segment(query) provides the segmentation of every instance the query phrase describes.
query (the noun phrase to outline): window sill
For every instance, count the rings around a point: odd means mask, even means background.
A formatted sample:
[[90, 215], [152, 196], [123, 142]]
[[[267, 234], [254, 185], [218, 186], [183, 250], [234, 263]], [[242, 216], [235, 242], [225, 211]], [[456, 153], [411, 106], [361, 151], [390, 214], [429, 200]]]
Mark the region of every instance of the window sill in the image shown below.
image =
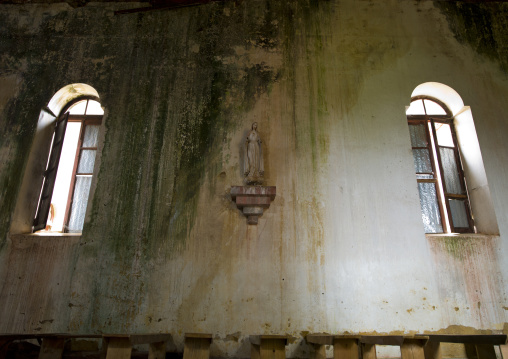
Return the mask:
[[8, 240], [13, 251], [35, 251], [32, 253], [43, 253], [38, 250], [53, 250], [62, 251], [69, 250], [82, 244], [83, 238], [81, 234], [67, 233], [36, 234], [32, 233], [25, 233], [23, 234], [11, 234]]
[[491, 234], [471, 233], [427, 233], [425, 235], [427, 239], [453, 239], [488, 239], [499, 238], [500, 234]]
[[38, 232], [36, 233], [14, 234], [10, 235], [11, 240], [14, 241], [32, 240], [42, 239], [46, 240], [51, 239], [74, 239], [78, 242], [82, 236], [82, 233], [70, 233], [48, 232]]

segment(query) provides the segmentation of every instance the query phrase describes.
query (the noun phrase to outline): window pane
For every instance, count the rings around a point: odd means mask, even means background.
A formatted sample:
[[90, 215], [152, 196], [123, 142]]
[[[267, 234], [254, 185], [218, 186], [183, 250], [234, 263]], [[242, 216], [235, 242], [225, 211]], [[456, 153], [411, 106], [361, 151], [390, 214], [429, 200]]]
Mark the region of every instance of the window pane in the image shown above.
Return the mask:
[[68, 111], [71, 114], [79, 115], [83, 115], [85, 114], [86, 104], [87, 100], [82, 100], [84, 101], [80, 101], [71, 106]]
[[82, 150], [81, 152], [81, 156], [79, 162], [77, 173], [80, 174], [86, 173], [89, 174], [93, 173], [95, 158], [96, 150]]
[[87, 115], [103, 115], [104, 113], [103, 109], [101, 108], [100, 103], [94, 100], [89, 100], [88, 106], [86, 112]]
[[412, 102], [406, 112], [407, 115], [424, 115], [425, 113], [422, 100], [417, 100]]
[[432, 173], [432, 167], [429, 152], [427, 149], [413, 149], [413, 155], [414, 159], [415, 171], [417, 173]]
[[416, 174], [417, 179], [434, 179], [434, 175], [430, 174]]
[[462, 194], [462, 188], [460, 179], [455, 158], [455, 150], [448, 148], [439, 148], [443, 170], [443, 176], [446, 187], [446, 192], [454, 194]]
[[463, 228], [468, 228], [469, 226], [467, 215], [466, 206], [465, 200], [461, 200], [449, 199], [450, 210], [451, 212], [453, 224], [454, 227]]
[[449, 124], [437, 123], [435, 123], [436, 132], [437, 140], [439, 146], [443, 146], [454, 147], [454, 144], [451, 131], [450, 126]]
[[81, 125], [81, 122], [68, 122], [62, 149], [55, 185], [52, 196], [51, 203], [54, 207], [55, 215], [52, 226], [52, 231], [62, 231], [64, 222], [65, 215], [70, 189], [71, 180], [74, 167]]
[[437, 199], [436, 188], [434, 183], [418, 183], [419, 192], [423, 223], [424, 223], [425, 233], [443, 233], [443, 228], [441, 220], [440, 211]]
[[83, 225], [86, 209], [90, 188], [92, 177], [90, 176], [77, 176], [76, 179], [74, 192], [69, 222], [68, 229], [69, 232], [82, 232]]
[[446, 115], [446, 112], [441, 106], [434, 102], [429, 100], [424, 100], [425, 104], [425, 108], [427, 113], [427, 115]]
[[85, 132], [82, 147], [97, 147], [98, 139], [99, 127], [101, 126], [95, 125], [87, 125], [85, 128]]
[[427, 147], [426, 129], [425, 128], [426, 124], [422, 123], [423, 124], [414, 124], [416, 125], [411, 124], [409, 125], [410, 135], [412, 147]]

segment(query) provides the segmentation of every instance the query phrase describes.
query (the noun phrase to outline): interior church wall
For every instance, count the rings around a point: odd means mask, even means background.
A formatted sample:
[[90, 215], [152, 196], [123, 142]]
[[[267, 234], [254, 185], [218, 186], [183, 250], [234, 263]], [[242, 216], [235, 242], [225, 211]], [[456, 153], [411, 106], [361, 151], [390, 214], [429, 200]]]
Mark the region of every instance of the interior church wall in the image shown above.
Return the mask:
[[[214, 333], [211, 356], [249, 357], [249, 334], [291, 334], [288, 357], [305, 357], [310, 353], [302, 338], [307, 332], [352, 333], [402, 333], [423, 332], [488, 333], [501, 330], [508, 319], [508, 154], [505, 100], [508, 96], [507, 3], [350, 0], [309, 1], [250, 0], [217, 2], [186, 8], [114, 16], [114, 10], [146, 6], [142, 3], [98, 2], [75, 8], [65, 3], [46, 4], [0, 5], [0, 321], [0, 332], [38, 333], [53, 332], [90, 332], [173, 333], [175, 349], [182, 350], [184, 332]], [[454, 89], [471, 109], [500, 234], [429, 236], [424, 235], [405, 110], [414, 89], [424, 82], [440, 82]], [[105, 110], [102, 148], [94, 195], [91, 199], [82, 236], [43, 236], [12, 233], [13, 216], [23, 177], [42, 175], [25, 171], [41, 110], [59, 89], [73, 83], [86, 83], [95, 89]], [[253, 121], [258, 123], [263, 146], [267, 185], [277, 186], [277, 196], [256, 225], [249, 225], [229, 196], [231, 186], [244, 184], [241, 168], [244, 139]], [[36, 197], [22, 205], [33, 207]]]

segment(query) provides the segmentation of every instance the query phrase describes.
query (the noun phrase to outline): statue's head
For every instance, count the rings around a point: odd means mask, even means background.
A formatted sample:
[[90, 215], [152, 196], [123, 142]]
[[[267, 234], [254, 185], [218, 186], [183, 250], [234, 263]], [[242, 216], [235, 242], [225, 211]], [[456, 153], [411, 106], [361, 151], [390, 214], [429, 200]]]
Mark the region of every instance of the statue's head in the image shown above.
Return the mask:
[[257, 126], [257, 122], [254, 122], [252, 125], [252, 130], [257, 130], [258, 124]]

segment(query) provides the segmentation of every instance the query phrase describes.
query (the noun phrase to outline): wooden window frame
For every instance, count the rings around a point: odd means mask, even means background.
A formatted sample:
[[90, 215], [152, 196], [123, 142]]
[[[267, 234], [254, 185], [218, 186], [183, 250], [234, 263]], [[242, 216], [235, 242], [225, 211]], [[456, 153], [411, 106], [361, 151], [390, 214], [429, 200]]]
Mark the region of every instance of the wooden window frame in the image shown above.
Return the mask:
[[[425, 128], [428, 146], [424, 148], [428, 148], [434, 173], [431, 174], [436, 178], [430, 179], [417, 179], [417, 183], [428, 182], [436, 183], [436, 191], [443, 229], [444, 232], [461, 233], [474, 233], [474, 224], [466, 182], [454, 124], [454, 119], [452, 114], [445, 104], [437, 99], [426, 96], [418, 96], [411, 99], [411, 103], [418, 100], [422, 100], [425, 113], [424, 115], [407, 115], [408, 125], [415, 124], [425, 124]], [[444, 179], [444, 173], [441, 156], [439, 148], [446, 148], [453, 149], [457, 171], [462, 192], [461, 194], [456, 194], [448, 193], [446, 189], [446, 182]], [[466, 214], [468, 223], [468, 227], [458, 227], [454, 225], [449, 200], [451, 199], [464, 200]], [[439, 145], [436, 130], [436, 123], [440, 123], [449, 125], [453, 142], [453, 147]], [[424, 99], [437, 103], [446, 113], [446, 115], [427, 115]], [[449, 221], [445, 221], [445, 211]], [[420, 147], [412, 147], [412, 149], [417, 149]]]
[[[79, 163], [81, 156], [83, 150], [95, 150], [97, 155], [98, 147], [83, 147], [82, 145], [84, 138], [86, 126], [93, 125], [101, 125], [102, 121], [102, 115], [69, 115], [68, 122], [80, 122], [81, 124], [79, 137], [74, 163], [68, 197], [64, 218], [64, 233], [67, 229], [70, 217], [75, 188], [76, 176], [88, 175], [93, 176], [93, 173], [77, 173]], [[85, 111], [86, 114], [86, 108]]]
[[[55, 122], [54, 138], [59, 138], [58, 144], [58, 148], [55, 149], [55, 140], [53, 139], [51, 143], [51, 149], [46, 170], [43, 174], [44, 178], [35, 218], [33, 224], [32, 231], [35, 232], [46, 228], [49, 213], [56, 179], [60, 162], [61, 151], [67, 128], [68, 122], [79, 122], [81, 123], [79, 136], [73, 168], [65, 212], [62, 233], [67, 233], [75, 187], [76, 175], [93, 175], [93, 173], [87, 174], [77, 174], [78, 166], [82, 151], [88, 149], [95, 150], [97, 157], [98, 147], [82, 147], [86, 126], [91, 125], [101, 125], [102, 121], [103, 115], [87, 115], [89, 101], [92, 100], [99, 102], [99, 98], [87, 96], [78, 98], [68, 103], [62, 110]], [[83, 115], [70, 114], [69, 111], [71, 107], [77, 103], [85, 100], [87, 101]]]

